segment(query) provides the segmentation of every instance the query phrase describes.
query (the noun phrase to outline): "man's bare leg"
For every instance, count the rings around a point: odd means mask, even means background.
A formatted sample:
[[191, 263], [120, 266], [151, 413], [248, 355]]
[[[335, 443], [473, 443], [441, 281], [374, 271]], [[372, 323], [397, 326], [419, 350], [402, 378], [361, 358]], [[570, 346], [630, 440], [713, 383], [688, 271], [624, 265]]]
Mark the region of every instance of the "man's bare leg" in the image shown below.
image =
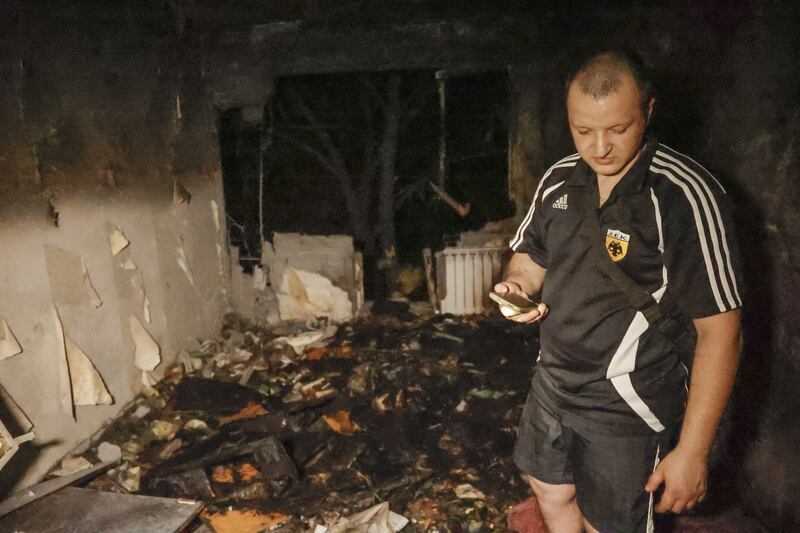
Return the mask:
[[583, 517], [577, 505], [575, 486], [570, 484], [548, 484], [529, 476], [524, 476], [536, 495], [544, 519], [550, 533], [599, 533]]

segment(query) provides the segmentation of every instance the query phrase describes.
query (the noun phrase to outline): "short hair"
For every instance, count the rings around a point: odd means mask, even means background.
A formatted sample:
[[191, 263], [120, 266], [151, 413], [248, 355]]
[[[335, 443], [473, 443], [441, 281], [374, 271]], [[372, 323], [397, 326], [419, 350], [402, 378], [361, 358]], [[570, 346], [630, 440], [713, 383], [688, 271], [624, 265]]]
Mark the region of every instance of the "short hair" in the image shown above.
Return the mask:
[[606, 50], [594, 54], [583, 62], [568, 75], [565, 85], [565, 96], [574, 81], [583, 93], [597, 99], [605, 97], [615, 92], [618, 88], [622, 80], [622, 75], [626, 73], [632, 76], [642, 96], [642, 109], [646, 118], [647, 114], [647, 107], [654, 94], [653, 84], [646, 67], [640, 58], [633, 53], [617, 50]]

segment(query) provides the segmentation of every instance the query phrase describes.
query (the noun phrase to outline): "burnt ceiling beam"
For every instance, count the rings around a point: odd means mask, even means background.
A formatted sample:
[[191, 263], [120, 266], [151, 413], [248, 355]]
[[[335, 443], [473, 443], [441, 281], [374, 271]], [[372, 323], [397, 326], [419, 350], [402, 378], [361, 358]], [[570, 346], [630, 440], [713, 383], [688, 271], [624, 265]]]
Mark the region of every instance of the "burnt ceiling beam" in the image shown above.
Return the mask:
[[382, 27], [358, 28], [335, 26], [316, 27], [299, 22], [281, 22], [254, 26], [248, 31], [221, 33], [209, 45], [207, 66], [218, 106], [254, 105], [256, 101], [264, 101], [272, 86], [271, 80], [279, 76], [357, 72], [375, 72], [396, 70], [443, 69], [469, 72], [504, 68], [529, 56], [536, 35], [531, 25], [508, 19], [488, 21], [431, 21], [387, 25]]

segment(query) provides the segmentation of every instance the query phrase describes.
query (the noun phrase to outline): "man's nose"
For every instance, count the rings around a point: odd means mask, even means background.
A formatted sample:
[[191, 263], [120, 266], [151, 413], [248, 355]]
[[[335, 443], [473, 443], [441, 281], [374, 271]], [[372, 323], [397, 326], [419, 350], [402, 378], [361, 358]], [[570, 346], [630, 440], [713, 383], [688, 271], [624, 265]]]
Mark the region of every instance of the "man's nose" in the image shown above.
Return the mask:
[[604, 132], [597, 132], [594, 144], [594, 155], [597, 157], [603, 157], [607, 155], [610, 151], [611, 147], [608, 141]]

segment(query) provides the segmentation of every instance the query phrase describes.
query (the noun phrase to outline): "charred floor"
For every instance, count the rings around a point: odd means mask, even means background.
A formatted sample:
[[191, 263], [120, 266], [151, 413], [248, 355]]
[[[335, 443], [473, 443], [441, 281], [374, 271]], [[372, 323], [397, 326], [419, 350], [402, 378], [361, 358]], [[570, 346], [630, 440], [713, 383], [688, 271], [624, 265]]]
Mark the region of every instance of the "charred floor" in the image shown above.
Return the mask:
[[[510, 323], [499, 315], [462, 317], [434, 314], [429, 305], [390, 302], [373, 307], [371, 314], [343, 326], [311, 329], [305, 323], [287, 322], [266, 330], [236, 315], [227, 315], [220, 336], [208, 339], [165, 372], [164, 379], [128, 405], [118, 418], [81, 449], [63, 459], [55, 475], [62, 476], [111, 460], [117, 464], [102, 475], [75, 485], [98, 491], [199, 501], [205, 505], [201, 515], [176, 531], [293, 531], [343, 530], [393, 531], [387, 524], [389, 511], [405, 518], [406, 531], [472, 532], [515, 531], [530, 533], [547, 531], [528, 488], [511, 458], [519, 419], [538, 352], [538, 327]], [[679, 533], [769, 531], [726, 493], [727, 474], [718, 471], [712, 481], [717, 486], [704, 506], [677, 521], [662, 518], [659, 530]], [[58, 511], [48, 513], [46, 499], [8, 514], [3, 523], [20, 531], [35, 530], [48, 522], [65, 529], [98, 527], [101, 522], [71, 522]], [[364, 522], [347, 520], [365, 510], [374, 510]]]
[[510, 460], [515, 428], [530, 377], [532, 354], [538, 349], [535, 337], [499, 317], [463, 319], [443, 316], [418, 317], [403, 305], [341, 327], [332, 337], [296, 351], [285, 339], [306, 332], [295, 328], [264, 330], [230, 315], [220, 338], [207, 340], [200, 351], [191, 353], [189, 373], [183, 365], [172, 367], [150, 397], [139, 397], [82, 455], [97, 464], [97, 446], [118, 445], [125, 463], [87, 486], [112, 491], [135, 490], [138, 494], [203, 500], [211, 524], [228, 510], [254, 510], [275, 518], [278, 531], [299, 531], [334, 523], [337, 519], [383, 502], [409, 516], [418, 531], [476, 531], [505, 530], [507, 507], [526, 498], [528, 491]]

